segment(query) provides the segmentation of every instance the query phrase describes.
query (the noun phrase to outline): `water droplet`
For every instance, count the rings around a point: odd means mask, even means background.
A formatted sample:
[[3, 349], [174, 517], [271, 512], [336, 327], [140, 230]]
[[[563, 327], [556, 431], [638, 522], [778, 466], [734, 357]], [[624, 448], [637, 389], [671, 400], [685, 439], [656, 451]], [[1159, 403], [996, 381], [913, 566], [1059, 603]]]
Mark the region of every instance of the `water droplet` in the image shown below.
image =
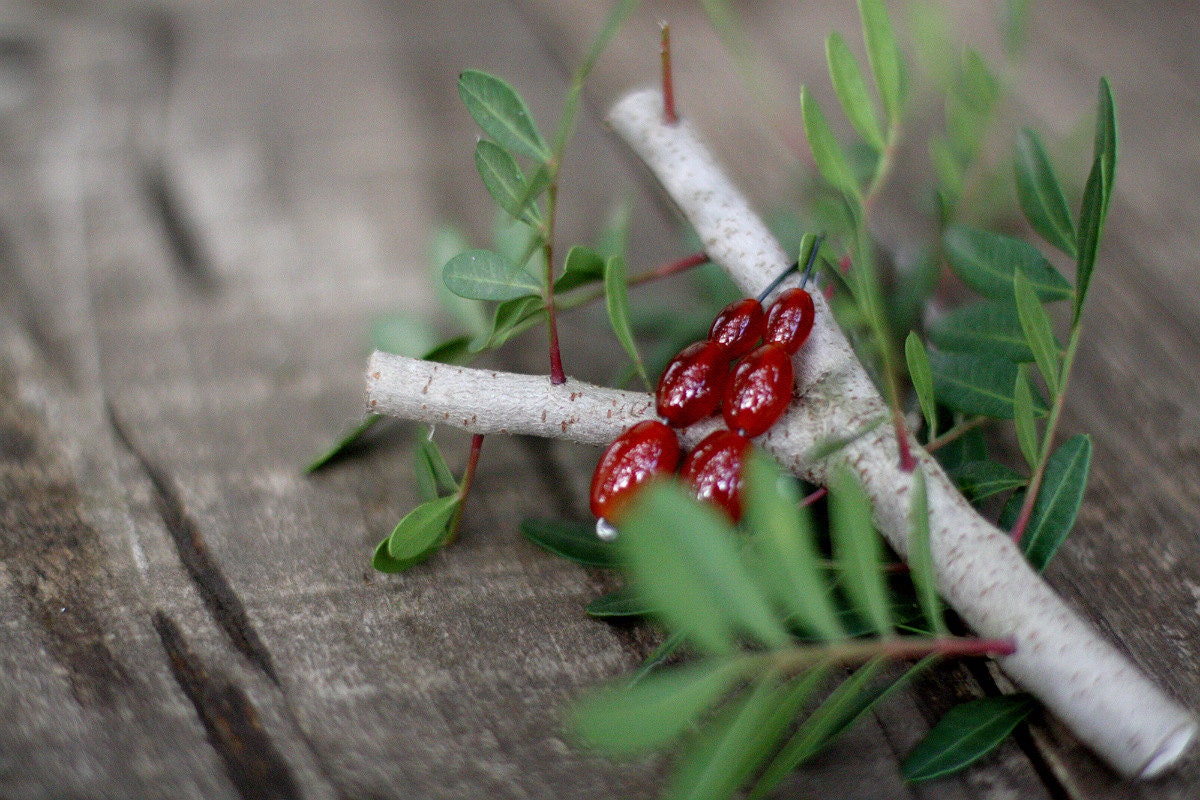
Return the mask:
[[603, 541], [613, 541], [617, 538], [618, 532], [617, 528], [612, 525], [605, 519], [601, 517], [597, 519], [596, 526], [596, 531], [597, 537]]

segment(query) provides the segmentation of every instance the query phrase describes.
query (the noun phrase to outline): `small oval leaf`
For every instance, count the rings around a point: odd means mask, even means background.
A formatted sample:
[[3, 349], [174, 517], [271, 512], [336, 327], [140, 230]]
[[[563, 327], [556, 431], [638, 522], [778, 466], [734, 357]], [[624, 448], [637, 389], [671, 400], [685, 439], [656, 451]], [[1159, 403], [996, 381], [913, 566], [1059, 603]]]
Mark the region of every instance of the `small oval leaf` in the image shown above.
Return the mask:
[[861, 618], [871, 626], [875, 635], [886, 636], [892, 632], [891, 606], [882, 568], [883, 559], [881, 541], [872, 521], [872, 512], [870, 500], [856, 477], [848, 469], [842, 468], [832, 474], [829, 485], [830, 493], [829, 497], [833, 553], [843, 577], [842, 586]]
[[1016, 362], [1033, 361], [1033, 354], [1026, 341], [1016, 309], [1012, 304], [996, 301], [983, 301], [958, 308], [932, 323], [928, 331], [929, 339], [937, 348], [947, 351], [974, 353], [979, 355], [997, 357]]
[[903, 68], [893, 29], [883, 0], [859, 0], [858, 4], [868, 58], [875, 80], [877, 90], [883, 103], [890, 126], [897, 124], [902, 114], [904, 101], [903, 93], [904, 87]]
[[902, 762], [901, 771], [905, 779], [911, 782], [925, 781], [957, 772], [989, 754], [1008, 737], [1018, 724], [1026, 718], [1037, 705], [1030, 695], [1018, 694], [1008, 696], [983, 698], [962, 704], [950, 710]]
[[582, 285], [604, 279], [605, 271], [605, 260], [594, 250], [585, 246], [574, 246], [569, 250], [565, 261], [563, 274], [555, 281], [555, 288], [556, 292], [568, 291]]
[[472, 117], [485, 133], [507, 149], [519, 151], [543, 162], [550, 154], [545, 141], [534, 124], [528, 108], [514, 88], [503, 80], [484, 72], [469, 70], [460, 74], [458, 85], [460, 96]]
[[1019, 320], [1027, 343], [1033, 353], [1035, 362], [1045, 381], [1052, 399], [1059, 394], [1060, 388], [1058, 346], [1049, 317], [1024, 274], [1018, 271], [1014, 275], [1014, 290]]
[[649, 615], [652, 611], [648, 603], [631, 590], [623, 588], [597, 598], [589, 603], [586, 608], [586, 613], [591, 617], [602, 619], [640, 617]]
[[1036, 469], [1040, 454], [1039, 439], [1033, 407], [1033, 393], [1027, 377], [1024, 365], [1019, 365], [1013, 393], [1014, 411], [1014, 424], [1020, 449], [1024, 458], [1031, 469]]
[[937, 591], [930, 539], [931, 535], [929, 516], [927, 485], [923, 469], [919, 465], [913, 474], [912, 491], [909, 516], [910, 533], [908, 539], [908, 551], [906, 559], [922, 611], [934, 634], [947, 635], [943, 606]]
[[845, 114], [860, 136], [877, 151], [885, 149], [885, 141], [877, 116], [876, 109], [868, 94], [864, 78], [857, 61], [839, 32], [834, 32], [826, 39], [826, 56], [832, 83]]
[[[984, 358], [970, 354], [944, 353], [936, 350], [929, 353], [935, 389], [939, 402], [957, 411], [1001, 419], [1013, 419], [1013, 392], [1017, 375], [1017, 365], [1005, 360]], [[1035, 395], [1033, 406], [1036, 415], [1043, 416], [1047, 410], [1045, 402]]]
[[1070, 210], [1063, 191], [1040, 139], [1034, 131], [1025, 128], [1018, 137], [1014, 161], [1017, 194], [1023, 212], [1032, 227], [1048, 242], [1072, 257], [1076, 256], [1076, 233]]
[[905, 342], [905, 355], [910, 378], [926, 423], [926, 441], [934, 439], [937, 434], [937, 416], [936, 399], [928, 353], [919, 336], [911, 330]]
[[499, 254], [489, 250], [477, 249], [461, 253], [450, 260], [443, 269], [443, 280], [450, 291], [461, 297], [480, 300], [505, 301], [541, 292], [541, 285], [534, 277]]
[[447, 532], [447, 527], [462, 498], [456, 495], [451, 495], [423, 503], [408, 513], [396, 526], [388, 540], [387, 552], [390, 557], [399, 562], [411, 562], [433, 552], [440, 544]]
[[1022, 547], [1031, 564], [1039, 571], [1043, 570], [1071, 531], [1081, 505], [1089, 474], [1092, 449], [1090, 437], [1082, 434], [1073, 437], [1061, 445], [1048, 459], [1042, 483], [1022, 540]]
[[943, 236], [943, 243], [950, 266], [959, 277], [982, 295], [991, 299], [1013, 303], [1013, 274], [1016, 269], [1022, 271], [1041, 301], [1057, 301], [1072, 297], [1071, 285], [1066, 280], [1035, 247], [1018, 239], [962, 225], [952, 225]]
[[1006, 465], [991, 460], [980, 460], [963, 463], [950, 470], [950, 476], [961, 491], [975, 503], [997, 494], [1019, 488], [1027, 484], [1028, 480]]
[[803, 88], [801, 92], [801, 102], [804, 126], [809, 146], [819, 171], [826, 181], [835, 188], [852, 197], [859, 197], [860, 191], [846, 155], [829, 126], [816, 100], [807, 89]]
[[637, 373], [648, 391], [653, 388], [634, 338], [630, 325], [625, 260], [619, 256], [608, 259], [605, 266], [604, 280], [607, 311], [613, 331], [621, 345], [632, 361]]
[[616, 546], [612, 543], [599, 539], [592, 524], [588, 523], [535, 518], [527, 518], [520, 523], [520, 531], [531, 542], [552, 553], [580, 564], [605, 568], [614, 568], [618, 565]]
[[530, 224], [536, 224], [539, 216], [536, 207], [531, 203], [535, 198], [530, 196], [528, 184], [522, 171], [516, 161], [507, 150], [489, 140], [480, 140], [476, 145], [474, 156], [477, 170], [486, 188], [498, 205], [514, 218], [522, 219]]

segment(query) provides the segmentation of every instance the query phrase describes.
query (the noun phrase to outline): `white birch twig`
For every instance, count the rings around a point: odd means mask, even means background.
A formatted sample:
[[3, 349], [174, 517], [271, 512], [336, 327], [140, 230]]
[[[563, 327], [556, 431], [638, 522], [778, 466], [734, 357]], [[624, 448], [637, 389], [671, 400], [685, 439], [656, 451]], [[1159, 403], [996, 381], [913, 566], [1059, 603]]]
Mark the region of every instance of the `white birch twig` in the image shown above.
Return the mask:
[[[1189, 749], [1198, 729], [1192, 715], [1168, 697], [1066, 605], [1032, 569], [1008, 536], [981, 517], [956, 489], [937, 463], [912, 442], [912, 450], [927, 478], [933, 561], [940, 593], [982, 638], [1013, 637], [1017, 652], [997, 660], [1016, 682], [1035, 695], [1084, 742], [1126, 777], [1150, 778], [1170, 768]], [[796, 360], [796, 396], [787, 414], [757, 442], [792, 472], [821, 484], [833, 462], [845, 464], [856, 473], [873, 502], [877, 526], [901, 556], [907, 549], [911, 475], [901, 471], [893, 426], [876, 424], [889, 411], [816, 292], [817, 318], [813, 333]], [[452, 425], [474, 433], [506, 432], [556, 437], [604, 445], [635, 421], [653, 415], [653, 399], [645, 394], [612, 390], [571, 381], [555, 388], [546, 378], [461, 368], [375, 353], [368, 369], [368, 410], [429, 423]], [[710, 258], [723, 266], [748, 296], [754, 296], [789, 263], [785, 254], [686, 123], [663, 125], [661, 99], [655, 91], [628, 95], [611, 111], [610, 123], [650, 168], [696, 229]], [[870, 429], [823, 463], [811, 463], [804, 457], [814, 446]], [[681, 437], [685, 446], [693, 445], [717, 423], [692, 425]]]

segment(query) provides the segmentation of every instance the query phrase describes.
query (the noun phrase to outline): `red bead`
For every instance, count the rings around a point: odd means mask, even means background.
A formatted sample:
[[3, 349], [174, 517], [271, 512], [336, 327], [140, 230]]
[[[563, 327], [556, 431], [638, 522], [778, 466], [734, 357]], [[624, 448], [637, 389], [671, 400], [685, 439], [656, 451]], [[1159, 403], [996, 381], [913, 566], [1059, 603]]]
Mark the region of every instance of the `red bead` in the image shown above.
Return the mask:
[[815, 319], [815, 308], [812, 296], [805, 289], [793, 288], [782, 293], [768, 311], [763, 343], [774, 343], [780, 345], [790, 354], [794, 355], [803, 345], [811, 333]]
[[659, 420], [646, 420], [633, 426], [617, 437], [605, 450], [598, 463], [593, 476], [590, 493], [590, 508], [595, 517], [616, 520], [623, 506], [630, 500], [635, 489], [656, 475], [673, 473], [680, 461], [680, 449], [675, 432]]
[[681, 427], [689, 425], [715, 412], [725, 391], [729, 367], [729, 357], [722, 346], [712, 341], [694, 343], [685, 348], [668, 364], [659, 382], [656, 395], [656, 412], [672, 426]]
[[709, 340], [719, 343], [725, 348], [730, 359], [735, 359], [754, 349], [763, 335], [766, 325], [766, 316], [760, 303], [756, 299], [748, 298], [729, 303], [716, 317], [709, 333]]
[[701, 441], [687, 456], [681, 470], [681, 478], [692, 487], [699, 499], [711, 502], [723, 510], [736, 522], [741, 516], [742, 464], [750, 446], [749, 439], [731, 431], [722, 429], [714, 432]]
[[792, 398], [794, 374], [791, 357], [779, 344], [763, 345], [741, 359], [736, 366], [724, 397], [723, 416], [728, 427], [749, 439], [766, 432], [779, 418], [787, 408]]

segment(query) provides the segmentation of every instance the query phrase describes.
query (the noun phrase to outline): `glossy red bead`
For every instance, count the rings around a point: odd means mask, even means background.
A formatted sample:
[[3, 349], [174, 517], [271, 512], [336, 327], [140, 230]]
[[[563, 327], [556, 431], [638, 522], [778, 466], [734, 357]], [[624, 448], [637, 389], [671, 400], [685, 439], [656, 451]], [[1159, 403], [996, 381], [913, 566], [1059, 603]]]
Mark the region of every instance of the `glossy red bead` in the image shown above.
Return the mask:
[[647, 420], [636, 424], [617, 437], [605, 450], [596, 467], [591, 484], [590, 507], [595, 517], [616, 520], [622, 508], [631, 498], [635, 489], [657, 475], [673, 473], [678, 465], [681, 453], [677, 437], [673, 430], [658, 420]]
[[714, 413], [720, 404], [727, 382], [730, 360], [723, 346], [711, 341], [693, 343], [685, 348], [668, 364], [658, 384], [656, 395], [656, 412], [674, 427], [684, 427]]
[[795, 354], [809, 337], [815, 321], [815, 306], [811, 294], [804, 289], [794, 288], [784, 291], [771, 306], [767, 314], [764, 343], [774, 343], [780, 345], [790, 354]]
[[681, 478], [692, 488], [699, 499], [711, 502], [723, 510], [735, 521], [740, 519], [742, 512], [741, 500], [742, 492], [742, 465], [750, 445], [749, 439], [728, 430], [722, 429], [714, 432], [701, 441], [687, 456], [681, 469]]
[[760, 302], [753, 298], [747, 298], [733, 302], [725, 307], [716, 317], [709, 333], [709, 340], [721, 344], [726, 350], [731, 361], [753, 350], [758, 344], [764, 333], [766, 326], [766, 317]]
[[772, 343], [763, 345], [741, 359], [735, 367], [724, 397], [723, 416], [728, 427], [751, 439], [765, 432], [775, 423], [788, 407], [793, 395], [794, 372], [791, 357], [785, 349], [777, 344]]

